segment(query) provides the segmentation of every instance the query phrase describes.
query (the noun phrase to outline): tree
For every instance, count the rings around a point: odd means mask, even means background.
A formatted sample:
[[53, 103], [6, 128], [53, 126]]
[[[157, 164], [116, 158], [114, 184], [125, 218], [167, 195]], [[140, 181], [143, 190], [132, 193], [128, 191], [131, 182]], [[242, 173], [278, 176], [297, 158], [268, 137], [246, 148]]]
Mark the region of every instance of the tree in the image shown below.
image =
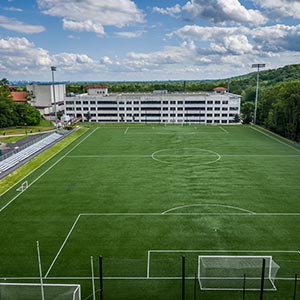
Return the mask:
[[253, 120], [254, 104], [253, 102], [248, 102], [250, 101], [243, 103], [241, 111], [242, 111], [242, 116], [243, 124], [249, 124]]
[[288, 138], [293, 140], [297, 140], [299, 136], [300, 132], [300, 81], [292, 81], [280, 83], [273, 87], [265, 90], [262, 96], [261, 111], [260, 117], [266, 126], [268, 128]]
[[240, 122], [240, 118], [239, 114], [235, 114], [234, 119], [233, 118], [234, 123], [239, 123]]

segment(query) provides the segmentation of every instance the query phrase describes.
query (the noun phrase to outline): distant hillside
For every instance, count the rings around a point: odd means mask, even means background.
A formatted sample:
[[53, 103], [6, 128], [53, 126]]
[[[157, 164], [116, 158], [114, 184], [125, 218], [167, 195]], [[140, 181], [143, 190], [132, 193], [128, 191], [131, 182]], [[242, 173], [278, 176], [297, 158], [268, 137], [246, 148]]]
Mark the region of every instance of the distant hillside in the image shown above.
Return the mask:
[[[268, 70], [264, 71], [260, 71], [260, 80], [259, 82], [261, 90], [274, 86], [278, 83], [296, 80], [300, 80], [300, 64], [296, 64], [292, 65], [288, 65], [277, 69]], [[252, 101], [255, 97], [256, 83], [257, 73], [253, 72], [242, 76], [221, 80], [215, 81], [214, 84], [223, 84], [227, 87], [229, 81], [229, 88], [230, 92], [243, 95], [243, 101]]]

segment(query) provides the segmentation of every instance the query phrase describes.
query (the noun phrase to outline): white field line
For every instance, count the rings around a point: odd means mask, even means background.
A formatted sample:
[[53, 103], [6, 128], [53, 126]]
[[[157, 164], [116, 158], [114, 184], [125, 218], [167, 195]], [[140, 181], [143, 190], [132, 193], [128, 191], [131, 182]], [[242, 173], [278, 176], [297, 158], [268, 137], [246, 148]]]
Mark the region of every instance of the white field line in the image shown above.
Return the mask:
[[175, 134], [179, 135], [183, 135], [206, 134], [222, 134], [219, 132], [203, 132], [199, 131], [195, 132], [191, 131], [192, 132], [178, 132], [174, 131], [164, 132], [143, 132], [145, 133], [139, 132], [135, 132], [134, 134], [131, 130], [131, 135], [171, 135]]
[[[71, 152], [76, 148], [86, 139], [93, 133], [94, 133], [96, 129], [93, 131], [78, 143], [73, 147], [64, 155], [55, 162], [41, 174], [34, 180], [29, 184], [26, 190], [36, 182], [49, 171], [55, 166], [62, 160]], [[14, 197], [0, 209], [0, 213], [14, 201], [24, 192], [26, 191], [24, 190], [25, 191], [21, 192]], [[56, 152], [55, 156], [57, 154]], [[29, 175], [28, 173], [27, 177]]]
[[238, 207], [228, 205], [216, 204], [205, 204], [197, 203], [199, 204], [184, 205], [172, 208], [165, 211], [161, 213], [162, 215], [165, 214], [169, 213], [169, 212], [183, 208], [193, 207], [204, 206], [208, 206], [223, 207], [232, 209], [237, 210], [248, 213], [249, 214], [256, 214], [255, 212], [245, 209]]
[[148, 252], [155, 253], [179, 253], [183, 252], [190, 253], [234, 253], [289, 253], [300, 254], [300, 251], [298, 250], [249, 250], [251, 249], [245, 250], [246, 249], [240, 250], [214, 250], [210, 249], [206, 250], [203, 249], [199, 250], [188, 250], [184, 249], [180, 250], [176, 249], [177, 250], [155, 250], [151, 249], [153, 250], [148, 250]]
[[276, 157], [281, 158], [285, 157], [289, 158], [296, 157], [300, 157], [300, 155], [299, 154], [289, 155], [272, 154], [222, 154], [222, 157]]
[[2, 195], [3, 195], [16, 186], [27, 177], [31, 175], [31, 174], [37, 170], [45, 164], [56, 155], [58, 154], [65, 149], [68, 145], [67, 146], [63, 148], [56, 153], [51, 156], [41, 164], [39, 166], [32, 170], [32, 171], [22, 178], [16, 183], [8, 189], [1, 194], [0, 195], [0, 199]]
[[271, 135], [260, 130], [255, 127], [251, 126], [247, 126], [250, 128], [253, 130], [254, 130], [276, 141], [277, 141], [277, 142], [289, 147], [290, 148], [298, 152], [300, 152], [300, 150], [298, 149], [297, 149], [288, 143], [283, 141], [278, 138], [274, 137]]
[[150, 265], [151, 251], [148, 250], [147, 255], [147, 277], [149, 280], [150, 276]]
[[[150, 278], [144, 277], [121, 277], [116, 276], [112, 277], [107, 276], [109, 277], [103, 277], [104, 280], [182, 280], [182, 277], [148, 277]], [[90, 280], [93, 278], [89, 277], [48, 277], [43, 279], [52, 280], [72, 280], [70, 281], [77, 280]], [[39, 277], [0, 277], [0, 280], [9, 281], [14, 280], [18, 280], [22, 281], [27, 280], [38, 280], [41, 278]], [[290, 278], [286, 277], [276, 277], [276, 282], [277, 280], [284, 281], [295, 281], [294, 277]], [[188, 280], [194, 280], [194, 276], [190, 277], [184, 277]], [[101, 279], [98, 277], [94, 277], [95, 281]], [[74, 285], [70, 284], [70, 285], [74, 287], [78, 285]], [[300, 281], [300, 277], [296, 280]], [[68, 284], [64, 284], [61, 286], [65, 286]], [[5, 283], [2, 284], [5, 285]]]
[[75, 227], [81, 215], [79, 214], [76, 219], [68, 233], [62, 245], [56, 255], [47, 271], [45, 275], [45, 277], [46, 279], [48, 275], [57, 259], [65, 245], [67, 241]]
[[129, 128], [128, 126], [124, 132], [124, 135], [127, 134], [127, 133], [129, 129]]
[[225, 129], [223, 127], [219, 126], [220, 129], [224, 132], [228, 134], [229, 132]]
[[[138, 216], [189, 216], [198, 215], [211, 216], [209, 215], [216, 216], [214, 215], [223, 216], [231, 215], [238, 216], [249, 216], [249, 211], [251, 216], [269, 216], [267, 215], [276, 216], [300, 216], [300, 213], [256, 213], [246, 210], [247, 213], [186, 213], [170, 213], [166, 214], [158, 213], [82, 213], [78, 215], [67, 235], [63, 243], [57, 253], [46, 273], [44, 278], [48, 278], [50, 272], [55, 263], [68, 240], [78, 222], [81, 216], [133, 216], [133, 217]], [[251, 252], [256, 253], [254, 252], [258, 252], [291, 253], [300, 253], [299, 251], [270, 250], [261, 250], [257, 251], [245, 250], [149, 250], [147, 260], [147, 278], [150, 273], [150, 268], [148, 272], [148, 268], [150, 267], [150, 252], [211, 252]]]
[[131, 154], [125, 155], [122, 154], [118, 155], [69, 155], [65, 158], [151, 158], [151, 155], [134, 155], [136, 154], [129, 155]]

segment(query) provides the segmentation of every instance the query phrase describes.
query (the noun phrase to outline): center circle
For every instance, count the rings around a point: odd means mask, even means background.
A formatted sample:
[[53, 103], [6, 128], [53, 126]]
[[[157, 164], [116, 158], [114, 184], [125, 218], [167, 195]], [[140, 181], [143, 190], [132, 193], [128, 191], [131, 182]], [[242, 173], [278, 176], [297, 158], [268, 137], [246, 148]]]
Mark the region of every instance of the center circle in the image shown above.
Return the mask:
[[195, 165], [204, 164], [206, 165], [214, 163], [221, 159], [221, 155], [216, 152], [209, 150], [197, 148], [178, 148], [176, 149], [163, 149], [156, 151], [151, 155], [152, 159], [162, 163], [169, 164], [174, 164]]

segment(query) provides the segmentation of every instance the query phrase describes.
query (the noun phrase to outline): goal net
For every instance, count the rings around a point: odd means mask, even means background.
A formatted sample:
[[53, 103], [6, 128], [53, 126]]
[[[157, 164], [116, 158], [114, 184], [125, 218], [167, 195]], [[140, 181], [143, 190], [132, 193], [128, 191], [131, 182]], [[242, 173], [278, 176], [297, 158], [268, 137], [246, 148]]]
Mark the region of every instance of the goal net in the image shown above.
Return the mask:
[[279, 269], [279, 265], [274, 262], [271, 256], [198, 256], [198, 279], [201, 290], [260, 290], [261, 286], [263, 259], [265, 259], [264, 286], [264, 290], [274, 291], [276, 288], [274, 283], [275, 277]]
[[80, 285], [49, 284], [45, 284], [41, 287], [41, 284], [13, 283], [0, 283], [0, 299], [11, 300], [42, 300], [42, 288], [43, 286], [44, 296], [44, 300], [81, 300]]

